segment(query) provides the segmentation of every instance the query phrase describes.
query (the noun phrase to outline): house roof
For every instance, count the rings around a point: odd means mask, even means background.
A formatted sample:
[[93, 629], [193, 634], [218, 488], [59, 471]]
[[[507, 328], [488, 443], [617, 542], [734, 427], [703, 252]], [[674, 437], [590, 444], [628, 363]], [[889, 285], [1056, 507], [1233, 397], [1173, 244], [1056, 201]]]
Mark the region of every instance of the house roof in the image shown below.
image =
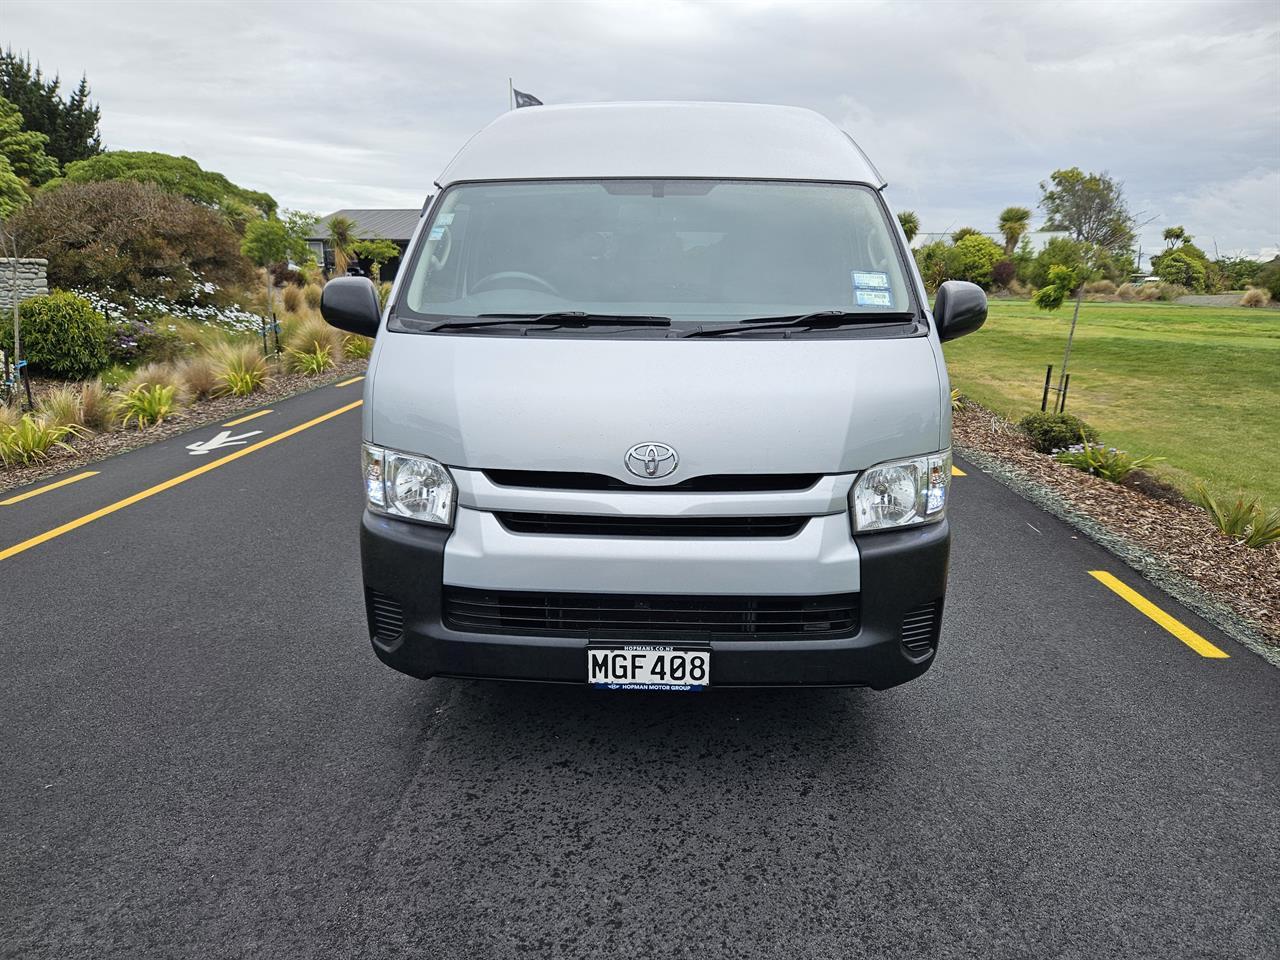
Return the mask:
[[356, 234], [364, 239], [381, 238], [408, 243], [418, 222], [422, 210], [416, 209], [344, 209], [333, 212], [320, 220], [308, 239], [316, 241], [327, 240], [329, 236], [328, 222], [339, 215], [354, 221]]
[[544, 106], [513, 110], [501, 115], [465, 144], [437, 181], [442, 187], [460, 181], [616, 177], [778, 179], [858, 182], [880, 187], [884, 182], [854, 140], [823, 116], [804, 108], [756, 104], [680, 102], [632, 102]]

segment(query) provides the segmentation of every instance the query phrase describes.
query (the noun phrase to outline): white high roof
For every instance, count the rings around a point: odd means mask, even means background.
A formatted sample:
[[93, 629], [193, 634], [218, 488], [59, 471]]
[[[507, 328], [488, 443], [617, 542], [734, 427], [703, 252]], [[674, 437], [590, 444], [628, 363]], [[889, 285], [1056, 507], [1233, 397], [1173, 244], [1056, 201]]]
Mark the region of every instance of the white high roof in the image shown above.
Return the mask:
[[529, 107], [506, 112], [480, 131], [460, 150], [437, 181], [441, 188], [460, 181], [621, 177], [781, 179], [858, 182], [880, 187], [884, 182], [854, 142], [822, 115], [804, 108], [754, 104], [681, 102], [628, 102]]

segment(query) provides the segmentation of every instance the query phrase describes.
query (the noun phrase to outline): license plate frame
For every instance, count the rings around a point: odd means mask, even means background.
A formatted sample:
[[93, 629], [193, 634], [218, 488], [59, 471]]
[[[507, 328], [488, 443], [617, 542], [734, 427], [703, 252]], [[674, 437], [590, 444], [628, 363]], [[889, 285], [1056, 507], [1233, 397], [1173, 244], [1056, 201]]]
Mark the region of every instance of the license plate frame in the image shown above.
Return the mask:
[[588, 643], [586, 679], [588, 684], [598, 689], [634, 691], [702, 692], [711, 685], [711, 650], [705, 645], [673, 643], [614, 642], [610, 643]]

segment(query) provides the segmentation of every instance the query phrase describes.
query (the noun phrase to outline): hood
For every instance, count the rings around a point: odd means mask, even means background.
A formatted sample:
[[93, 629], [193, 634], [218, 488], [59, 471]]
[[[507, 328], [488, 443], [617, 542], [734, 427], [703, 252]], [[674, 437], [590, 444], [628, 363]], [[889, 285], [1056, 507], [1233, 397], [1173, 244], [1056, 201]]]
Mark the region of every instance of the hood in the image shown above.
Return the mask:
[[706, 474], [837, 473], [857, 471], [881, 461], [933, 451], [946, 443], [940, 374], [930, 339], [693, 340], [420, 335], [384, 332], [379, 336], [365, 412], [365, 436], [378, 445], [433, 457], [450, 466], [474, 469], [516, 469], [599, 473], [630, 481], [623, 459], [633, 444], [663, 442], [678, 451], [679, 467], [671, 477], [646, 483], [655, 486]]

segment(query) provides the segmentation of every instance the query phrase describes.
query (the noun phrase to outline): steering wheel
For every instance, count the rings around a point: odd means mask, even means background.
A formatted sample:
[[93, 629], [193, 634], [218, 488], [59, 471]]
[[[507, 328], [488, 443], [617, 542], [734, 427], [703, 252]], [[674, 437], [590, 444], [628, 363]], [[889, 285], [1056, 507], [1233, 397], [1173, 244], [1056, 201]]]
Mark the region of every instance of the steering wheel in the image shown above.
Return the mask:
[[500, 271], [486, 275], [471, 286], [471, 292], [476, 293], [493, 286], [499, 286], [503, 288], [509, 288], [514, 285], [507, 283], [501, 283], [501, 281], [526, 281], [535, 285], [554, 295], [559, 295], [559, 291], [549, 282], [542, 278], [526, 272], [518, 271]]

